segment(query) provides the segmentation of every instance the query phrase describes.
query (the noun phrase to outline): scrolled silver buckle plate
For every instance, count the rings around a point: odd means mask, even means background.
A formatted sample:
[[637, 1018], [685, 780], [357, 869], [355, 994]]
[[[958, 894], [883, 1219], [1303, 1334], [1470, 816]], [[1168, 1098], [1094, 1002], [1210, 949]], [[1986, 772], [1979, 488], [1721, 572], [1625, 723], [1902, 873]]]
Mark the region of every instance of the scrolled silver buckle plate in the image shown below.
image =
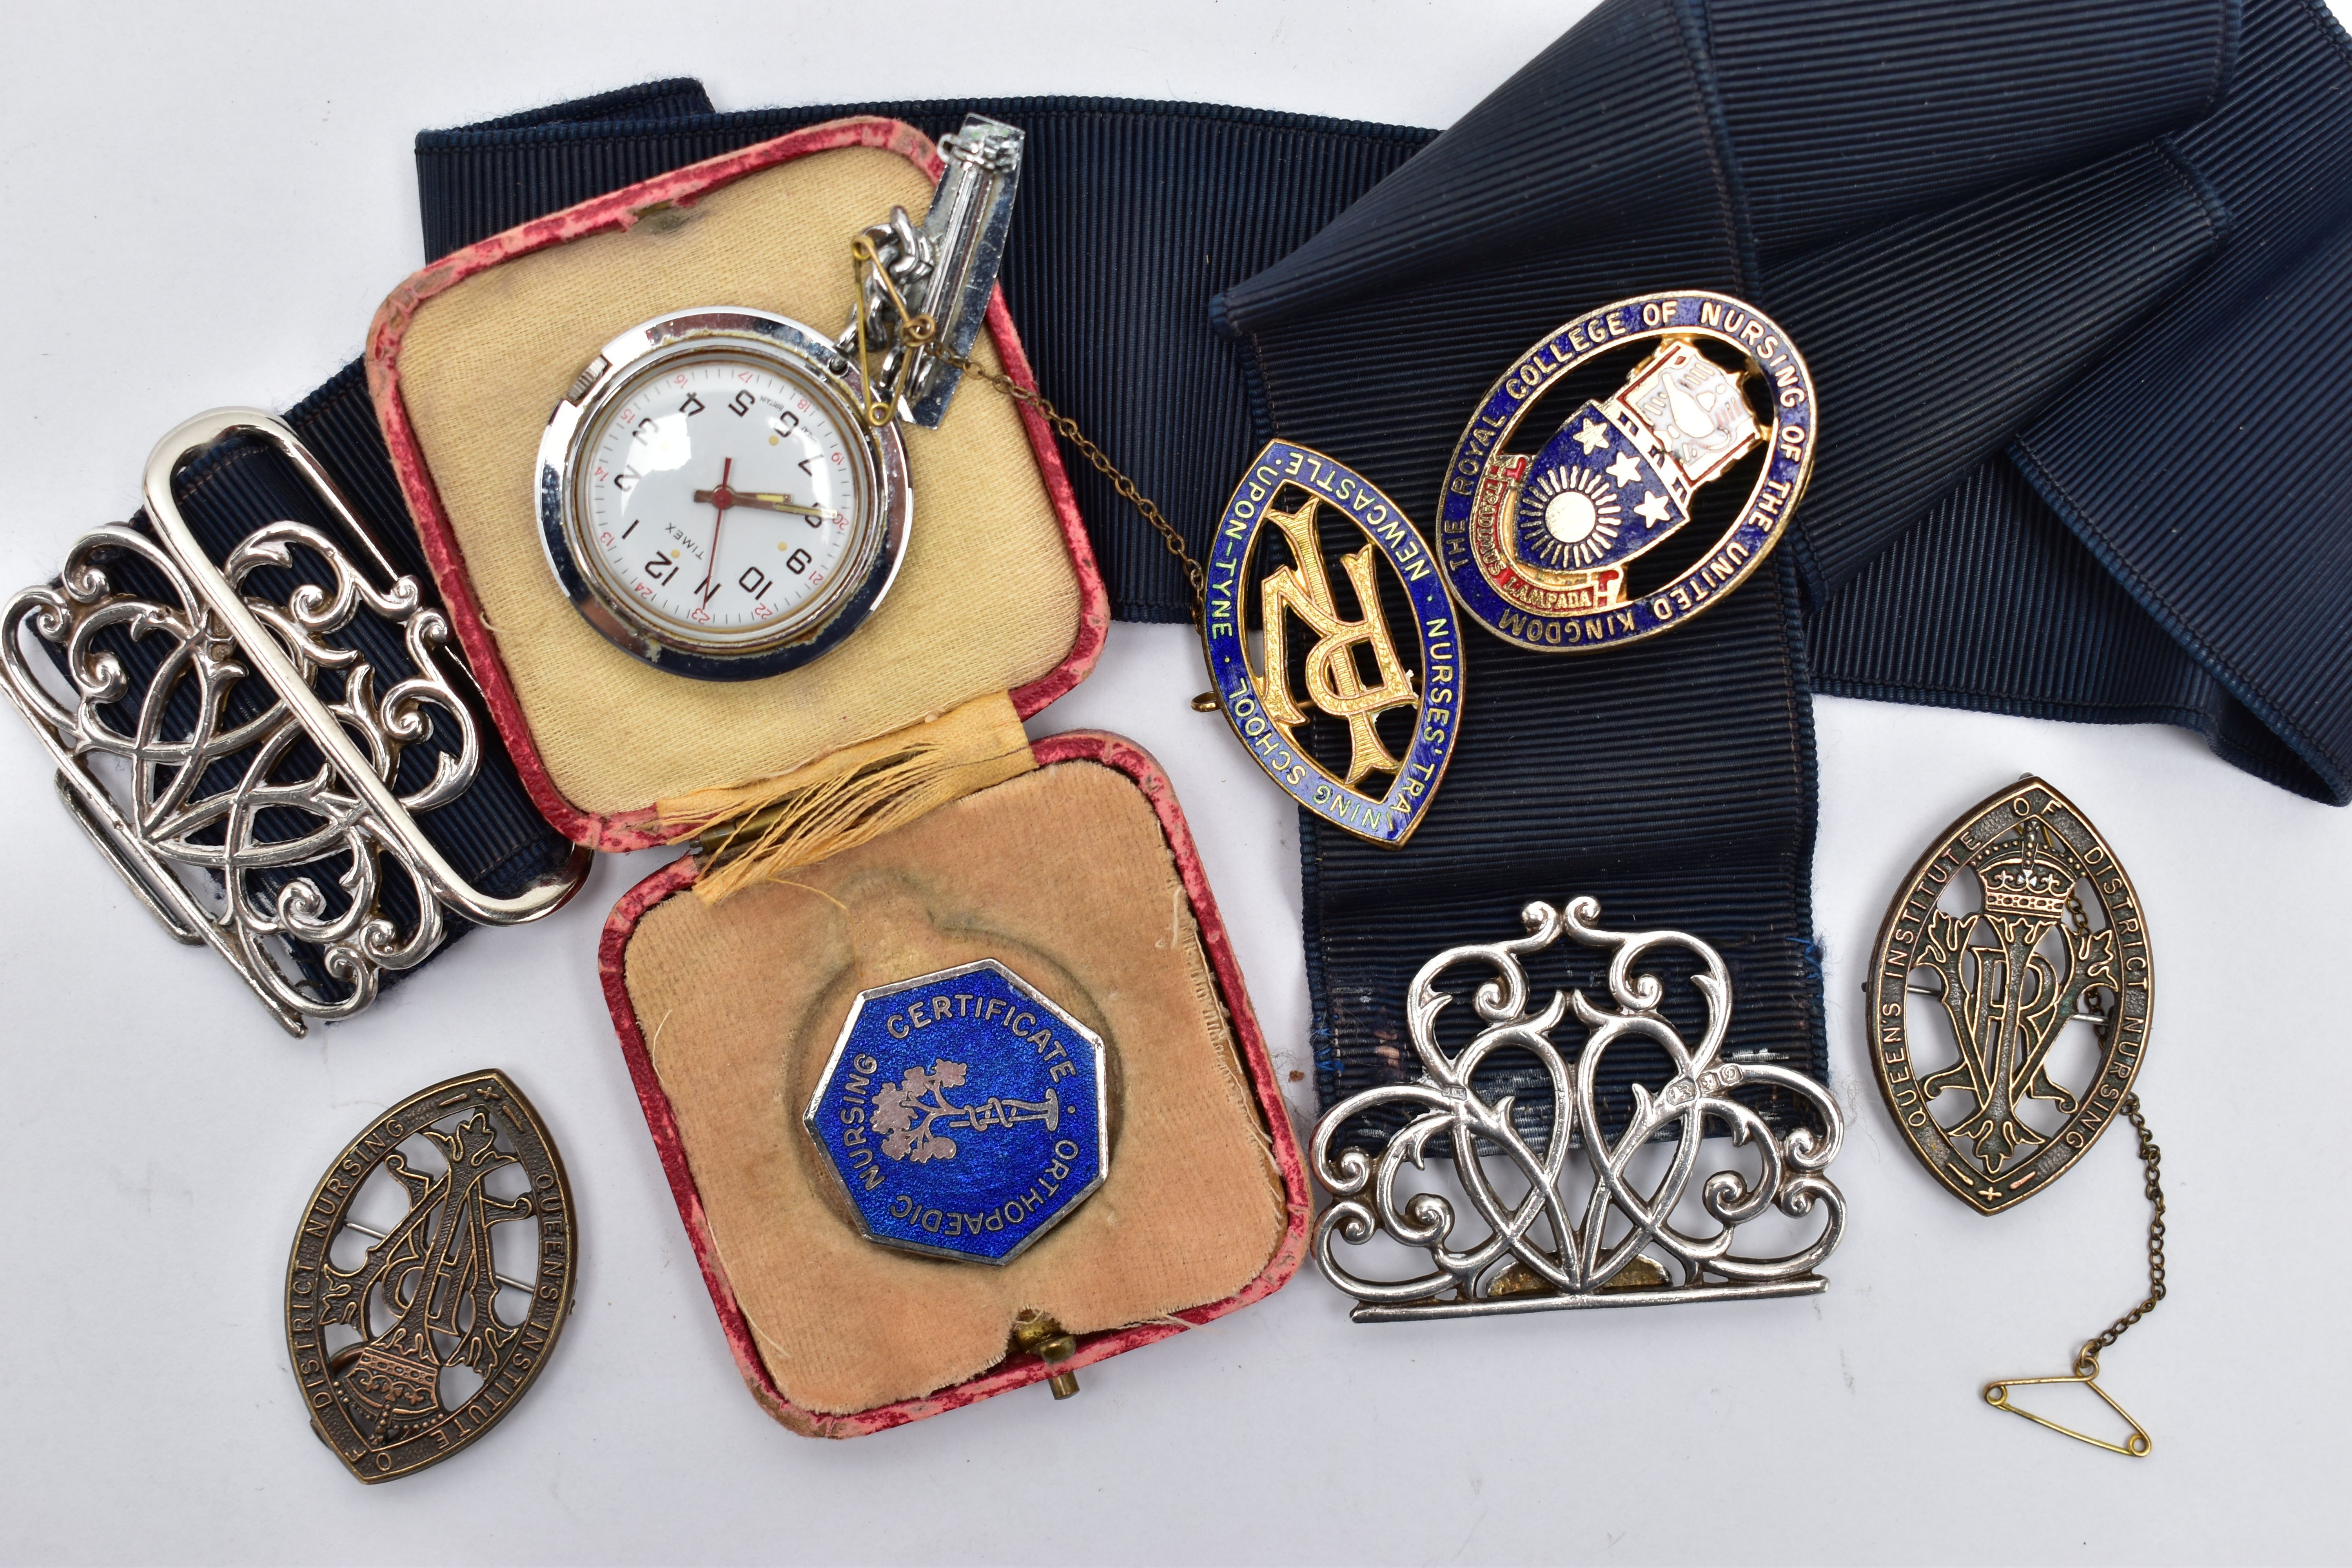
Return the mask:
[[[421, 831], [415, 815], [456, 802], [479, 775], [485, 721], [445, 614], [424, 582], [401, 573], [327, 471], [286, 423], [260, 409], [228, 408], [200, 415], [172, 431], [151, 455], [142, 486], [149, 525], [103, 524], [75, 542], [58, 581], [20, 591], [0, 614], [0, 684], [52, 754], [60, 800], [173, 938], [219, 952], [290, 1034], [306, 1035], [309, 1020], [350, 1017], [373, 1003], [383, 973], [420, 963], [447, 935], [449, 915], [488, 926], [533, 921], [559, 908], [584, 881], [592, 854], [578, 848], [558, 873], [509, 898], [487, 894], [461, 875]], [[303, 522], [278, 520], [252, 531], [216, 566], [194, 536], [172, 493], [173, 477], [188, 459], [237, 434], [260, 439], [282, 456], [333, 520], [344, 541]], [[380, 619], [399, 637], [414, 669], [389, 684], [343, 634], [363, 615]], [[292, 565], [298, 551], [323, 564], [332, 585], [299, 584], [278, 599], [252, 589], [256, 570]], [[426, 780], [402, 788], [402, 755], [447, 724], [456, 739]], [[326, 995], [291, 964], [287, 942], [310, 943], [339, 991]], [[384, 896], [393, 868], [414, 889], [415, 915], [398, 919]], [[134, 560], [167, 586], [150, 597], [117, 580]], [[120, 654], [125, 645], [161, 651], [141, 687]], [[322, 674], [340, 678], [341, 696], [330, 703], [313, 685]], [[307, 770], [288, 761], [306, 741], [320, 761]], [[257, 678], [268, 697], [243, 696]]]
[[[1843, 1143], [1843, 1116], [1827, 1090], [1805, 1073], [1724, 1052], [1733, 1003], [1729, 973], [1714, 947], [1680, 931], [1605, 931], [1591, 898], [1524, 906], [1525, 938], [1444, 950], [1412, 981], [1406, 1015], [1421, 1070], [1412, 1080], [1367, 1089], [1331, 1106], [1315, 1131], [1312, 1169], [1331, 1199], [1316, 1227], [1315, 1256], [1328, 1279], [1359, 1300], [1350, 1317], [1363, 1322], [1814, 1294], [1828, 1283], [1815, 1269], [1843, 1238], [1846, 1201], [1824, 1173]], [[1606, 997], [1559, 991], [1538, 1003], [1522, 961], [1562, 938], [1606, 955]], [[1549, 1121], [1537, 1128], [1481, 1069], [1503, 1055], [1530, 1061], [1549, 1089]], [[1456, 965], [1489, 972], [1469, 992], [1479, 1026], [1457, 1050], [1440, 1044], [1436, 1020], [1459, 996], [1441, 984]], [[1736, 1232], [1770, 1211], [1805, 1224], [1812, 1237], [1775, 1256], [1736, 1251]], [[1600, 1068], [1620, 1046], [1657, 1060], [1615, 1115], [1604, 1107]], [[1706, 1019], [1698, 1040], [1687, 1041], [1668, 1014], [1665, 974], [1684, 970]], [[1746, 1087], [1777, 1089], [1812, 1122], [1778, 1131], [1734, 1092]], [[1378, 1242], [1416, 1271], [1387, 1279], [1357, 1272], [1358, 1250]], [[1709, 1126], [1750, 1152], [1697, 1181]], [[1351, 1121], [1402, 1117], [1374, 1154], [1349, 1145]], [[1450, 1151], [1454, 1194], [1436, 1189], [1426, 1156]], [[1585, 1031], [1581, 1048], [1564, 1052], [1553, 1038], [1571, 1019]]]

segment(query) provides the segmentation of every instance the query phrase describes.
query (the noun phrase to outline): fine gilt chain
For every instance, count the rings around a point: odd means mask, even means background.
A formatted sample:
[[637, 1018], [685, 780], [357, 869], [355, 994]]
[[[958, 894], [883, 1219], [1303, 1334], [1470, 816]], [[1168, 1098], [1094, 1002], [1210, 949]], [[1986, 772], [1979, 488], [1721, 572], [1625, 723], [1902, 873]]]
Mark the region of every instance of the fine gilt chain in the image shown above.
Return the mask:
[[[933, 344], [938, 326], [929, 315], [911, 310], [870, 239], [862, 234], [851, 241], [854, 284], [862, 299], [869, 278], [887, 292], [898, 310], [901, 332], [911, 345], [930, 345], [934, 355], [958, 370], [990, 384], [1017, 402], [1035, 410], [1059, 436], [1072, 444], [1160, 535], [1166, 547], [1182, 567], [1191, 592], [1193, 621], [1199, 622], [1205, 595], [1205, 572], [1166, 516], [1079, 426], [1037, 391], [1020, 384], [1003, 373], [985, 368], [943, 344]], [[868, 387], [865, 417], [877, 427], [895, 416], [888, 405], [873, 397], [863, 311], [858, 316], [857, 340], [861, 375]]]
[[[2099, 1355], [2155, 1309], [2168, 1294], [2165, 1247], [2167, 1206], [2160, 1182], [2161, 1148], [2152, 1137], [2137, 1091], [2126, 1093], [2120, 1105], [2138, 1139], [2137, 1154], [2145, 1168], [2144, 1193], [2153, 1208], [2147, 1234], [2148, 1291], [2142, 1300], [2078, 1351], [2072, 1375], [2061, 1377], [2011, 1378], [1988, 1384], [1982, 1392], [1987, 1403], [2093, 1447], [2128, 1457], [2145, 1458], [2152, 1451], [2152, 1439], [2142, 1426], [2098, 1384]], [[2084, 1384], [2132, 1428], [2124, 1444], [2108, 1443], [2015, 1406], [2008, 1401], [2009, 1390], [2017, 1385], [2074, 1383]], [[2071, 922], [2079, 931], [2089, 926], [2078, 892], [2069, 896]], [[2120, 1005], [2120, 998], [2109, 992], [2109, 1006]]]
[[2153, 1208], [2147, 1240], [2149, 1287], [2147, 1295], [2130, 1311], [2115, 1321], [2102, 1335], [2085, 1345], [2078, 1362], [2087, 1356], [2095, 1366], [2096, 1352], [2114, 1344], [2126, 1332], [2154, 1310], [2167, 1294], [2165, 1247], [2166, 1226], [2166, 1203], [2160, 1183], [2160, 1148], [2152, 1138], [2137, 1092], [2132, 1093], [2123, 1101], [2123, 1109], [2138, 1138], [2138, 1153], [2146, 1171], [2144, 1192]]
[[[2078, 1366], [2087, 1357], [2095, 1374], [2097, 1352], [2111, 1346], [2160, 1302], [2167, 1293], [2164, 1244], [2166, 1204], [2160, 1184], [2160, 1147], [2153, 1141], [2136, 1090], [2126, 1095], [2121, 1106], [2138, 1137], [2137, 1153], [2145, 1167], [2144, 1193], [2153, 1206], [2148, 1234], [2149, 1290], [2145, 1299], [2096, 1339], [2086, 1343], [2077, 1359]], [[2088, 931], [2090, 924], [2078, 889], [2068, 893], [2070, 924], [2078, 931]], [[2120, 1005], [2120, 998], [2111, 992], [2105, 997], [2110, 1009]], [[2096, 1026], [2104, 1036], [2106, 1025]]]

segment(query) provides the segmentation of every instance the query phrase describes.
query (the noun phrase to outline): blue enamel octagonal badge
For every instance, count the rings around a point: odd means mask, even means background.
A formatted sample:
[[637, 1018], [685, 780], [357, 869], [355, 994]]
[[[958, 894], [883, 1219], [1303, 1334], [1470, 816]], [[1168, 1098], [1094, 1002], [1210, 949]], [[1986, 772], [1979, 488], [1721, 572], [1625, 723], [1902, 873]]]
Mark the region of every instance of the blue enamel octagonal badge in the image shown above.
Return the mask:
[[842, 1180], [867, 1237], [883, 1245], [938, 1256], [1003, 1265], [1075, 1210], [1105, 1180], [1109, 1155], [1104, 1046], [1100, 1038], [997, 961], [985, 960], [859, 993], [806, 1113], [805, 1124]]

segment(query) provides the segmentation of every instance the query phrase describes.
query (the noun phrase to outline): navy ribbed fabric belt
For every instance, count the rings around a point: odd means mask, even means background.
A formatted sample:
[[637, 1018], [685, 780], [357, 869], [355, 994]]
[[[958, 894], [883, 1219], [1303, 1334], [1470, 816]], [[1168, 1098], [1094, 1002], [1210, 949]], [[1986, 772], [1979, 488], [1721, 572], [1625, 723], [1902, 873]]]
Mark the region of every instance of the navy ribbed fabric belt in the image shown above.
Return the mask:
[[[1810, 689], [2087, 721], [2164, 720], [2197, 728], [2228, 761], [2316, 799], [2352, 797], [2352, 430], [2330, 419], [2322, 373], [2352, 345], [2352, 49], [2316, 0], [2016, 6], [1999, 0], [1861, 9], [1826, 0], [1611, 0], [1445, 133], [1203, 106], [1063, 99], [863, 103], [718, 115], [696, 83], [664, 82], [418, 139], [426, 251], [432, 256], [654, 174], [847, 112], [887, 113], [939, 134], [975, 110], [1024, 126], [1031, 143], [1003, 283], [1045, 391], [1109, 449], [1202, 549], [1227, 489], [1262, 437], [1279, 431], [1356, 465], [1428, 523], [1445, 457], [1478, 394], [1526, 344], [1579, 310], [1643, 289], [1707, 285], [1751, 297], [1790, 330], [1821, 383], [1824, 447], [1788, 552], [1714, 612], [1665, 637], [1602, 654], [1550, 658], [1471, 634], [1464, 741], [1440, 799], [1409, 849], [1381, 851], [1303, 825], [1308, 961], [1321, 1089], [1328, 1099], [1402, 1070], [1405, 982], [1441, 946], [1510, 934], [1523, 900], [1594, 893], [1610, 924], [1676, 925], [1723, 949], [1738, 991], [1729, 1050], [1767, 1050], [1819, 1072], [1824, 1063], [1808, 894], [1814, 813]], [[1181, 620], [1186, 594], [1157, 541], [1082, 463], [1071, 468], [1120, 616]]]

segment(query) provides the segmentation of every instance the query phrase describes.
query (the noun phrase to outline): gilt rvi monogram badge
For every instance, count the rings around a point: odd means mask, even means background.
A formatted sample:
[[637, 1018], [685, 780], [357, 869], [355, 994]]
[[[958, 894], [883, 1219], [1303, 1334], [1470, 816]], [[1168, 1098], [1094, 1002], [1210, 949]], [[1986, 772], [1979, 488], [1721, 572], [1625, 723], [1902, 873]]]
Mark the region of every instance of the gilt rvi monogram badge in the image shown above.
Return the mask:
[[463, 1448], [497, 1423], [538, 1377], [570, 1311], [577, 1245], [571, 1198], [561, 1159], [530, 1105], [503, 1073], [485, 1070], [426, 1089], [383, 1114], [342, 1152], [313, 1193], [288, 1266], [288, 1349], [318, 1434], [361, 1481], [376, 1482], [413, 1473]]
[[1097, 1035], [1001, 963], [987, 959], [859, 993], [805, 1113], [805, 1126], [838, 1175], [866, 1237], [882, 1245], [936, 1256], [995, 1264], [1008, 1263], [1074, 1212], [1107, 1178], [1110, 1152], [1106, 1048]]
[[[1548, 652], [1590, 651], [1654, 634], [1696, 615], [1746, 579], [1778, 541], [1809, 477], [1817, 436], [1814, 395], [1808, 370], [1784, 331], [1751, 307], [1727, 296], [1695, 290], [1640, 295], [1575, 319], [1528, 351], [1489, 390], [1459, 441], [1447, 475], [1437, 527], [1445, 574], [1464, 612], [1506, 640]], [[1584, 399], [1536, 450], [1512, 450], [1515, 438], [1551, 393], [1571, 397], [1612, 356], [1643, 350], [1616, 390]], [[1747, 468], [1746, 494], [1712, 543], [1696, 554], [1673, 551], [1635, 564], [1700, 515], [1702, 487]]]
[[2084, 814], [2044, 782], [2030, 777], [1979, 805], [1944, 832], [1905, 884], [1881, 928], [1869, 984], [1876, 1076], [1889, 1109], [1919, 1158], [1948, 1189], [1982, 1213], [1994, 1214], [2044, 1190], [2090, 1149], [2129, 1095], [2147, 1043], [2152, 987], [2148, 939], [2137, 896], [2119, 862]]
[[[1457, 731], [1462, 687], [1457, 625], [1434, 559], [1402, 510], [1360, 475], [1317, 451], [1276, 439], [1261, 451], [1223, 510], [1208, 563], [1202, 628], [1214, 693], [1244, 745], [1275, 781], [1317, 816], [1374, 844], [1401, 847], [1418, 826], [1444, 772]], [[1332, 548], [1327, 520], [1349, 530], [1347, 545]]]

